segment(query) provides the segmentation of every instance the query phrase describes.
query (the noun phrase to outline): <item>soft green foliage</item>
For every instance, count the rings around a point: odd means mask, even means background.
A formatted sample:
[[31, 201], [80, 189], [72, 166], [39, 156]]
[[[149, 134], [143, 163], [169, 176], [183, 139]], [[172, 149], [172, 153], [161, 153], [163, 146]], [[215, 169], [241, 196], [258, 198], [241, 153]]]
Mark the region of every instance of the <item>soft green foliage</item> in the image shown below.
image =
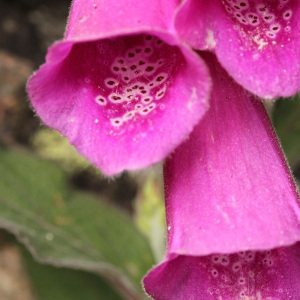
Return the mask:
[[281, 99], [276, 102], [273, 112], [273, 122], [285, 153], [291, 166], [294, 167], [300, 163], [300, 96], [299, 94], [292, 99]]
[[99, 300], [103, 299], [108, 300], [121, 300], [123, 299], [98, 276], [85, 272], [76, 270], [72, 270], [64, 268], [57, 268], [52, 266], [39, 264], [33, 260], [28, 253], [24, 251], [24, 258], [28, 275], [31, 280], [33, 289], [36, 295], [37, 300], [66, 300], [70, 299], [75, 300]]
[[1, 159], [0, 164], [0, 227], [5, 228], [16, 235], [27, 247], [37, 260], [54, 265], [71, 267], [94, 272], [102, 275], [115, 284], [117, 288], [125, 289], [125, 292], [137, 295], [137, 299], [143, 299], [140, 283], [143, 276], [154, 262], [150, 247], [146, 239], [137, 229], [129, 218], [118, 211], [89, 195], [75, 192], [68, 187], [66, 175], [59, 167], [52, 163], [37, 158], [23, 151], [7, 151], [0, 148]]

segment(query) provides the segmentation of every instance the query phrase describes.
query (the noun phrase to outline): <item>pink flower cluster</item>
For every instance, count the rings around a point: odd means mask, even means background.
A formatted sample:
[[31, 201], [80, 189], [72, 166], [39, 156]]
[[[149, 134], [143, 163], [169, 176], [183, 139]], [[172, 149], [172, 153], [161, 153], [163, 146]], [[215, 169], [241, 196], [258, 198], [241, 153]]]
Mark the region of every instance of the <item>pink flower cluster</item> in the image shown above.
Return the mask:
[[74, 0], [64, 40], [58, 42], [49, 49], [45, 64], [29, 79], [28, 92], [34, 108], [45, 124], [58, 130], [85, 156], [106, 174], [111, 175], [127, 170], [136, 170], [157, 162], [167, 157], [164, 168], [165, 176], [168, 245], [165, 261], [150, 271], [144, 279], [145, 290], [156, 300], [263, 299], [300, 299], [300, 216], [299, 199], [294, 182], [269, 119], [258, 96], [267, 99], [291, 96], [300, 90], [300, 6], [298, 0], [139, 0]]

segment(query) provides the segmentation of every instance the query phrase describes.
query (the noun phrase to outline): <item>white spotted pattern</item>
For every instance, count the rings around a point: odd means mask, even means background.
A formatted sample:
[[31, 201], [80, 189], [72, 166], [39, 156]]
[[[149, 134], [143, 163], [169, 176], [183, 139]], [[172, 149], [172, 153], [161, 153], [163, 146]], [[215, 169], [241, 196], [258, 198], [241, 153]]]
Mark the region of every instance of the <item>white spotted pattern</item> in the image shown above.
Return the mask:
[[275, 265], [278, 261], [278, 253], [273, 250], [271, 251], [244, 251], [234, 254], [227, 255], [221, 254], [216, 254], [211, 256], [207, 264], [207, 275], [211, 283], [211, 286], [215, 286], [217, 288], [209, 290], [211, 295], [220, 295], [221, 288], [226, 293], [231, 292], [239, 297], [233, 299], [263, 299], [258, 297], [258, 290], [256, 285], [264, 281], [266, 274], [273, 274], [278, 266]]
[[[160, 39], [151, 35], [143, 35], [139, 37], [140, 43], [126, 50], [124, 55], [118, 56], [114, 58], [108, 68], [109, 75], [98, 85], [103, 87], [103, 93], [96, 95], [95, 102], [100, 106], [106, 109], [107, 116], [113, 126], [117, 128], [129, 121], [143, 117], [154, 111], [159, 107], [159, 111], [164, 110], [164, 105], [160, 104], [167, 92], [169, 84], [171, 84], [178, 65], [182, 57], [177, 47], [167, 45]], [[99, 44], [98, 47], [100, 52], [105, 50], [103, 45]], [[159, 104], [155, 102], [159, 100]]]
[[278, 42], [283, 42], [289, 39], [288, 32], [292, 30], [293, 9], [296, 4], [296, 0], [269, 0], [265, 1], [247, 0], [221, 0], [227, 14], [235, 24], [234, 28], [240, 32], [241, 38], [249, 37], [259, 50], [263, 49], [266, 45], [274, 45]]

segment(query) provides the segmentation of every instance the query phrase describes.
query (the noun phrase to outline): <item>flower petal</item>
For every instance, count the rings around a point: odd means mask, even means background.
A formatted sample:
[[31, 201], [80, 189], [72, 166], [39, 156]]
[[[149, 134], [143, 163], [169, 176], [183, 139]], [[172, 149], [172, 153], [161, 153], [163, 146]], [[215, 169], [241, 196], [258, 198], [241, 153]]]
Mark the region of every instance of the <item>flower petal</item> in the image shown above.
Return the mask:
[[261, 300], [298, 299], [300, 287], [300, 242], [292, 246], [279, 248], [271, 251], [241, 252], [236, 254], [226, 255], [211, 255], [202, 257], [184, 256], [179, 255], [169, 259], [165, 262], [150, 271], [144, 279], [144, 283], [147, 293], [157, 300], [208, 300], [212, 299], [233, 300], [241, 299], [248, 300]]
[[211, 107], [201, 122], [197, 125], [187, 141], [178, 147], [172, 157], [166, 161], [165, 173], [167, 223], [169, 227], [169, 252], [180, 254], [203, 255], [214, 253], [231, 253], [239, 251], [258, 249], [262, 250], [282, 246], [291, 245], [300, 239], [300, 212], [296, 188], [286, 163], [269, 119], [261, 102], [245, 91], [232, 80], [220, 66], [213, 55], [209, 53], [203, 53], [213, 75], [213, 89], [211, 97]]
[[261, 102], [256, 99], [234, 82], [218, 64], [213, 54], [202, 53], [210, 68], [213, 80], [213, 89], [211, 97], [211, 107], [203, 119], [195, 128], [188, 141], [178, 147], [172, 157], [165, 162], [166, 204], [168, 235], [167, 259], [148, 273], [144, 279], [145, 291], [156, 300], [200, 300], [220, 299], [224, 300], [239, 299], [249, 300], [272, 299], [298, 299], [300, 287], [300, 242], [300, 216], [299, 204], [294, 184], [268, 117]]
[[298, 0], [267, 0], [263, 1], [249, 0], [227, 1], [215, 0], [210, 1], [188, 0], [183, 3], [176, 20], [176, 28], [184, 40], [197, 49], [214, 49], [219, 61], [234, 79], [250, 91], [263, 98], [270, 99], [281, 96], [288, 97], [300, 90], [300, 24], [298, 20], [300, 16], [300, 6]]
[[65, 41], [57, 42], [49, 49], [46, 62], [31, 78], [28, 84], [28, 92], [32, 103], [38, 114], [46, 124], [58, 130], [69, 139], [79, 152], [88, 158], [107, 175], [113, 175], [126, 169], [133, 170], [145, 167], [162, 159], [184, 140], [206, 111], [208, 106], [207, 102], [210, 89], [210, 77], [205, 63], [191, 50], [180, 42], [170, 28], [172, 24], [176, 1], [145, 1], [136, 3], [136, 1], [77, 1], [73, 4]]

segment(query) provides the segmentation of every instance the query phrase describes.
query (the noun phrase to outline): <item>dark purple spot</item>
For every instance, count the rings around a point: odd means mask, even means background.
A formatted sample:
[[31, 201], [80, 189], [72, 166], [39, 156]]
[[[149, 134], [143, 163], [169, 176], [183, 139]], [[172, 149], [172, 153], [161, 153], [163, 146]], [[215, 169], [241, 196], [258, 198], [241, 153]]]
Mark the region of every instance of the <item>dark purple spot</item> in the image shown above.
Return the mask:
[[121, 97], [117, 96], [112, 96], [112, 99], [115, 100], [116, 100], [116, 101], [121, 99]]
[[128, 54], [128, 58], [129, 57], [131, 58], [135, 56], [135, 54], [131, 52], [129, 52]]
[[118, 67], [114, 67], [113, 70], [115, 71], [119, 71], [119, 68]]
[[130, 68], [132, 70], [134, 70], [138, 67], [135, 65], [131, 65]]
[[114, 85], [115, 83], [115, 82], [111, 80], [106, 83], [109, 85]]
[[157, 77], [156, 81], [160, 82], [161, 81], [165, 78], [164, 76], [160, 76], [158, 77]]
[[145, 61], [139, 61], [138, 65], [139, 64], [140, 65], [144, 65], [145, 63]]
[[124, 60], [123, 59], [119, 59], [118, 62], [122, 64], [124, 63]]
[[142, 49], [138, 48], [136, 49], [135, 50], [136, 53], [141, 53], [142, 51]]
[[151, 49], [149, 48], [145, 48], [144, 52], [146, 53], [150, 53], [151, 51]]
[[120, 69], [125, 72], [126, 70], [127, 72], [127, 68], [123, 67]]
[[144, 38], [147, 40], [152, 40], [152, 36], [150, 35], [148, 35]]
[[260, 7], [259, 10], [261, 12], [265, 12], [266, 10], [266, 6], [262, 7]]
[[154, 70], [154, 67], [150, 66], [148, 66], [145, 70], [148, 72], [150, 72]]
[[141, 92], [142, 94], [146, 94], [148, 92], [146, 90], [142, 90]]

